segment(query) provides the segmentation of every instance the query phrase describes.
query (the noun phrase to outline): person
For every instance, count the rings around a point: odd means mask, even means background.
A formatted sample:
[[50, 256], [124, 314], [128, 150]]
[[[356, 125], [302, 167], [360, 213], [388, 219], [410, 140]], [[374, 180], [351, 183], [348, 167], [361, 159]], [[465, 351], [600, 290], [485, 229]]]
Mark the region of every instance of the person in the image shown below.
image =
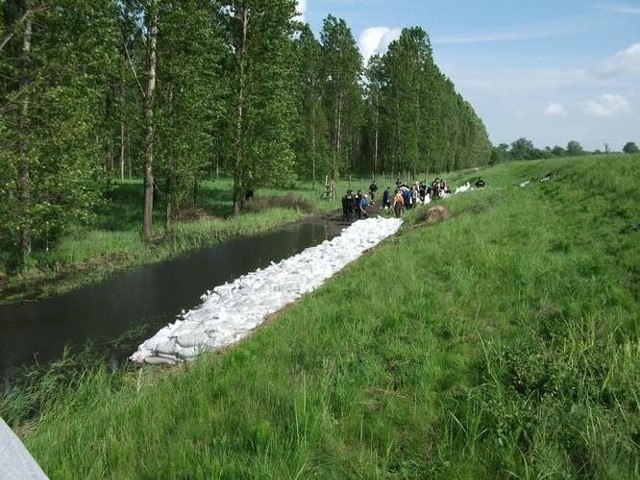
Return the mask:
[[405, 185], [404, 184], [399, 188], [400, 192], [403, 197], [403, 201], [404, 209], [409, 209], [413, 207], [412, 202], [412, 196], [411, 189]]
[[484, 179], [483, 181], [480, 177], [475, 183], [475, 187], [478, 188], [484, 188], [485, 184]]
[[352, 222], [355, 211], [355, 200], [351, 190], [347, 190], [346, 195], [342, 197], [343, 219], [346, 221]]
[[369, 192], [371, 200], [371, 204], [373, 205], [375, 201], [375, 195], [378, 189], [378, 188], [374, 179], [369, 187]]
[[450, 190], [449, 190], [445, 181], [444, 178], [441, 178], [440, 180], [439, 191], [441, 192], [441, 196], [443, 196], [445, 194], [450, 193]]
[[361, 212], [359, 208], [361, 197], [362, 199], [362, 191], [358, 190], [354, 197], [354, 207], [356, 216], [359, 220], [361, 217]]
[[401, 216], [404, 209], [404, 200], [402, 192], [399, 188], [394, 196], [393, 205], [394, 215], [397, 219]]
[[425, 181], [421, 181], [418, 188], [419, 194], [419, 198], [421, 203], [425, 203], [425, 199], [427, 194], [427, 188], [425, 185]]
[[440, 197], [440, 179], [436, 177], [432, 183], [432, 187], [433, 197], [437, 198]]
[[388, 186], [383, 193], [382, 202], [382, 208], [385, 209], [390, 209], [391, 207], [392, 195], [391, 188], [392, 187]]
[[368, 197], [365, 193], [365, 195], [361, 196], [359, 200], [358, 209], [358, 218], [368, 218], [367, 209], [369, 205], [368, 201]]

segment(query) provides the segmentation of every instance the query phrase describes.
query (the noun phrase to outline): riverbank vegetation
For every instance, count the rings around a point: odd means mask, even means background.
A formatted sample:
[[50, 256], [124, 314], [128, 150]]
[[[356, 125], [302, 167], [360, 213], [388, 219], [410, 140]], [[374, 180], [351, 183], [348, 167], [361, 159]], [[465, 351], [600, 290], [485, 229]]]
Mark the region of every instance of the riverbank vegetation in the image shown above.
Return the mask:
[[635, 181], [640, 177], [639, 155], [610, 155], [597, 157], [505, 163], [481, 171], [454, 172], [451, 181], [472, 181], [481, 174], [488, 187], [443, 200], [451, 217], [434, 225], [420, 224], [421, 212], [408, 216], [400, 233], [351, 265], [318, 290], [287, 309], [239, 345], [171, 369], [145, 368], [119, 375], [98, 367], [87, 373], [71, 388], [48, 400], [36, 418], [13, 426], [50, 478], [544, 478], [636, 479], [639, 474], [640, 405], [636, 391], [640, 381], [640, 194]]
[[[383, 56], [376, 56], [366, 67], [347, 22], [328, 15], [317, 39], [308, 25], [297, 21], [295, 0], [249, 1], [145, 1], [85, 0], [3, 1], [0, 18], [0, 251], [12, 261], [3, 263], [0, 277], [29, 272], [32, 254], [46, 252], [104, 211], [101, 206], [113, 192], [113, 179], [138, 178], [136, 219], [140, 238], [153, 251], [161, 223], [164, 236], [173, 235], [194, 191], [206, 189], [203, 180], [222, 174], [233, 180], [226, 194], [231, 201], [227, 213], [241, 214], [246, 193], [270, 187], [292, 188], [302, 179], [339, 181], [351, 174], [409, 171], [441, 171], [488, 164], [491, 146], [483, 123], [435, 64], [429, 35], [420, 28], [405, 29]], [[140, 245], [138, 257], [154, 256]]]
[[[294, 187], [287, 189], [264, 188], [254, 193], [253, 198], [244, 202], [243, 214], [238, 216], [229, 215], [232, 210], [232, 181], [227, 178], [203, 181], [174, 219], [170, 233], [164, 232], [162, 211], [156, 211], [154, 239], [149, 245], [141, 241], [139, 216], [141, 180], [112, 181], [107, 198], [86, 222], [74, 224], [51, 245], [40, 251], [32, 251], [27, 268], [16, 272], [15, 258], [10, 251], [0, 252], [0, 272], [14, 272], [10, 275], [0, 275], [0, 302], [14, 302], [58, 294], [88, 283], [97, 281], [117, 272], [143, 265], [160, 261], [216, 244], [227, 239], [255, 234], [314, 215], [326, 215], [338, 219], [340, 214], [328, 215], [340, 208], [339, 196], [349, 189], [367, 191], [371, 178], [349, 177], [335, 183], [336, 199], [323, 199], [324, 185], [318, 183], [300, 182]], [[380, 175], [379, 182], [391, 184], [391, 176]]]

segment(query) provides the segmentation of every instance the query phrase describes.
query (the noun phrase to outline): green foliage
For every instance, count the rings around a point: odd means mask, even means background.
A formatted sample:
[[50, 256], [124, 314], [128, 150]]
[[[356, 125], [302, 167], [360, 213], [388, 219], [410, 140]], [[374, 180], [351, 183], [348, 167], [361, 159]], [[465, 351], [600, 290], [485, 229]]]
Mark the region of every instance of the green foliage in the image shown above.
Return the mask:
[[[620, 228], [637, 218], [638, 190], [635, 183], [640, 167], [637, 154], [503, 163], [481, 171], [488, 187], [441, 201], [453, 218], [432, 226], [409, 227], [358, 261], [237, 346], [170, 371], [146, 368], [113, 382], [88, 374], [79, 387], [48, 403], [37, 422], [20, 431], [26, 446], [52, 478], [138, 478], [162, 473], [168, 477], [275, 478], [636, 478], [640, 469], [637, 452], [640, 421], [636, 389], [640, 379], [638, 276], [640, 238], [636, 231], [624, 232]], [[476, 170], [455, 172], [450, 180], [462, 183], [478, 175]], [[551, 170], [553, 179], [518, 187], [523, 178], [540, 179]]]
[[230, 84], [228, 104], [229, 123], [225, 126], [229, 133], [225, 136], [230, 142], [229, 152], [233, 152], [228, 161], [234, 176], [234, 211], [238, 213], [245, 190], [261, 186], [290, 184], [294, 178], [295, 103], [294, 90], [290, 86], [295, 77], [293, 66], [289, 60], [293, 52], [291, 37], [295, 12], [295, 2], [291, 0], [278, 0], [267, 5], [259, 1], [234, 1], [224, 2], [225, 22], [230, 50], [225, 76]]
[[361, 123], [362, 101], [362, 93], [359, 81], [363, 69], [362, 58], [350, 29], [344, 20], [330, 15], [324, 19], [320, 36], [322, 61], [321, 68], [324, 92], [323, 97], [329, 128], [332, 159], [330, 177], [337, 181], [340, 177], [341, 173], [345, 168], [349, 169], [355, 156], [354, 143]]
[[[367, 143], [366, 155], [375, 158], [375, 171], [443, 171], [487, 164], [490, 159], [491, 146], [484, 126], [471, 107], [455, 90], [453, 83], [442, 74], [434, 63], [430, 41], [426, 32], [419, 27], [403, 29], [400, 38], [390, 44], [387, 52], [380, 58], [374, 57], [367, 71], [368, 79], [368, 107], [375, 122], [368, 126]], [[372, 134], [375, 140], [371, 142]]]
[[638, 146], [633, 142], [628, 142], [624, 145], [623, 150], [623, 152], [626, 153], [631, 154], [638, 153], [640, 150]]
[[583, 155], [584, 151], [582, 147], [579, 142], [573, 140], [568, 142], [566, 150], [566, 154], [569, 156], [576, 156]]
[[[86, 219], [100, 198], [100, 190], [103, 138], [96, 134], [105, 95], [106, 78], [114, 64], [115, 50], [114, 7], [110, 1], [95, 2], [57, 2], [55, 6], [46, 1], [25, 12], [11, 1], [3, 11], [3, 24], [16, 33], [6, 47], [13, 55], [0, 64], [6, 79], [1, 85], [0, 96], [6, 121], [3, 139], [2, 164], [6, 166], [0, 179], [3, 206], [0, 210], [3, 248], [16, 248], [27, 239], [25, 255], [29, 253], [31, 241], [49, 247], [55, 243], [71, 221]], [[23, 40], [28, 37], [30, 41], [29, 51], [24, 49]], [[11, 6], [16, 8], [17, 17], [11, 17]], [[29, 35], [25, 29], [27, 22], [33, 27]]]
[[297, 64], [297, 83], [299, 87], [297, 102], [297, 116], [301, 119], [295, 142], [296, 161], [298, 174], [304, 178], [323, 178], [331, 169], [331, 154], [329, 139], [328, 121], [322, 103], [324, 84], [322, 76], [322, 68], [321, 45], [315, 38], [309, 26], [305, 24], [301, 28], [298, 39], [294, 42]]

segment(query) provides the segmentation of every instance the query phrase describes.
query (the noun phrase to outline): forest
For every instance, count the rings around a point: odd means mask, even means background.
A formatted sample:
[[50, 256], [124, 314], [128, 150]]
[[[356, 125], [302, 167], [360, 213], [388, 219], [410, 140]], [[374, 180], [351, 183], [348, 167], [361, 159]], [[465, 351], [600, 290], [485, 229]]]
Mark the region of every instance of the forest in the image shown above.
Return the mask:
[[86, 221], [95, 213], [96, 206], [108, 200], [115, 179], [141, 178], [140, 219], [142, 240], [151, 241], [154, 209], [163, 211], [165, 231], [171, 231], [173, 220], [203, 179], [232, 178], [233, 213], [240, 213], [245, 192], [264, 187], [288, 187], [303, 179], [323, 182], [356, 173], [373, 175], [383, 172], [441, 172], [489, 164], [492, 150], [483, 122], [436, 65], [428, 33], [418, 27], [404, 29], [385, 54], [374, 56], [365, 64], [347, 22], [329, 15], [316, 36], [308, 25], [296, 20], [296, 0], [180, 0], [1, 0], [0, 48], [0, 248], [25, 263], [32, 251], [52, 248], [69, 224]]

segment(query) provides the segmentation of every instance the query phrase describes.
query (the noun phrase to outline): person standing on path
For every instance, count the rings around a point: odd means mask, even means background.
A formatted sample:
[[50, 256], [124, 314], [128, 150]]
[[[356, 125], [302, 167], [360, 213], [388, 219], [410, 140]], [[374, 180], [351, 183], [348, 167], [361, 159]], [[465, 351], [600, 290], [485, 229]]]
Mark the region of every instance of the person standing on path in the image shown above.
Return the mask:
[[394, 214], [395, 218], [399, 218], [404, 210], [405, 206], [404, 205], [404, 199], [402, 193], [403, 192], [399, 189], [394, 196], [393, 205]]
[[369, 192], [371, 200], [371, 202], [372, 206], [375, 202], [375, 193], [377, 192], [378, 188], [374, 179], [369, 187]]
[[392, 187], [388, 186], [383, 193], [382, 200], [382, 208], [385, 209], [389, 209], [391, 208], [392, 196], [391, 188]]

